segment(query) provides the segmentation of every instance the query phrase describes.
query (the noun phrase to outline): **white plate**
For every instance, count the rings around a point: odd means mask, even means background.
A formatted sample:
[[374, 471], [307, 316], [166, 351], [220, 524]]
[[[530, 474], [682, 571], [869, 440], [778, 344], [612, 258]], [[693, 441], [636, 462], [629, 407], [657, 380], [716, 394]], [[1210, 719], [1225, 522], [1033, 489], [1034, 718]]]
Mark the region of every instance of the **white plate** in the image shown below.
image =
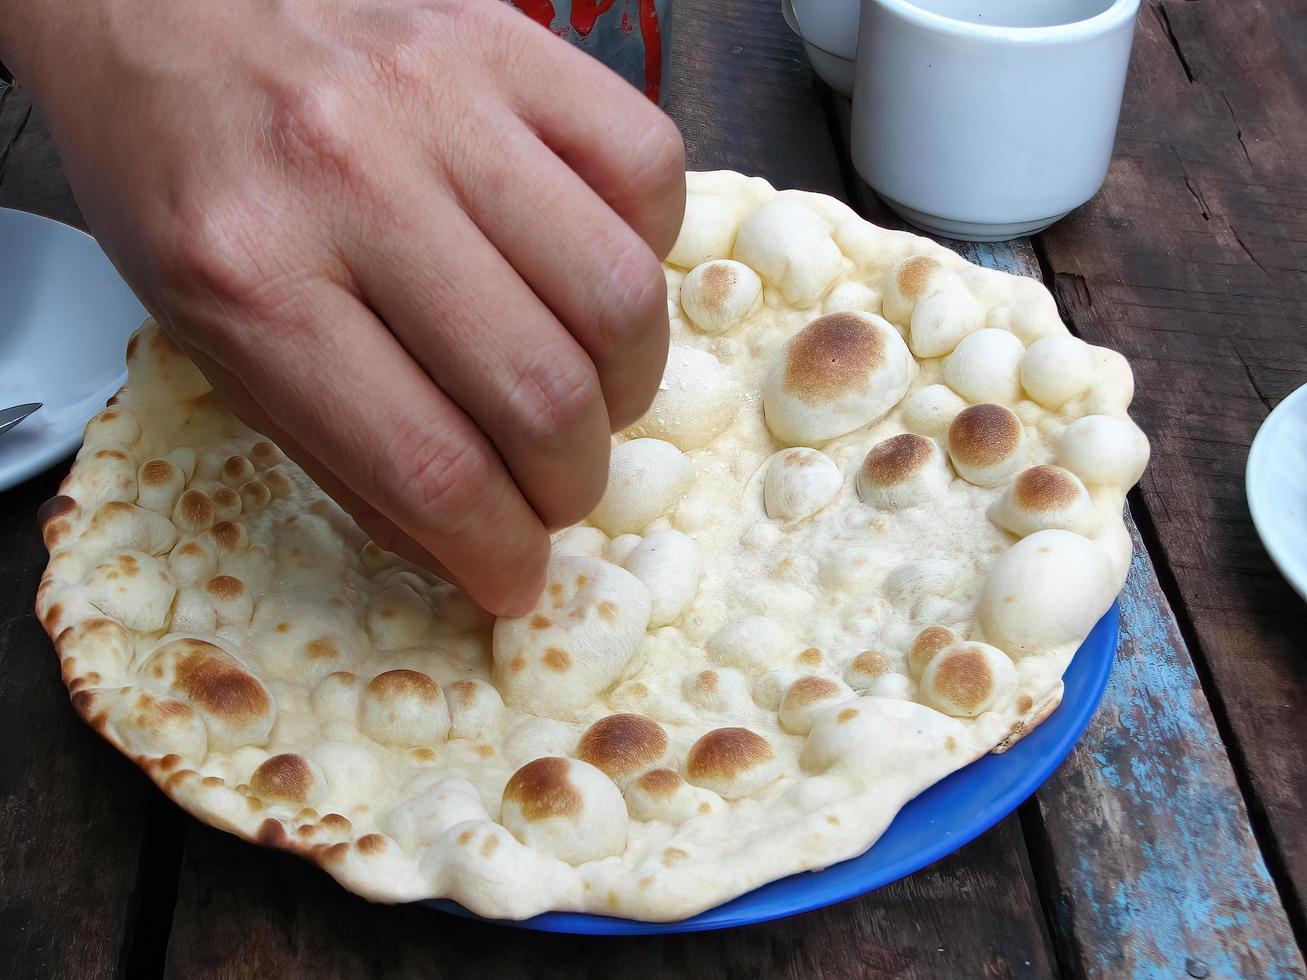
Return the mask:
[[1246, 490], [1253, 522], [1262, 541], [1277, 567], [1300, 595], [1307, 599], [1307, 384], [1287, 396], [1264, 421], [1251, 445], [1246, 472]]
[[91, 236], [57, 222], [8, 209], [0, 209], [0, 408], [30, 402], [42, 402], [44, 407], [0, 437], [0, 491], [7, 489], [70, 455], [80, 445], [83, 427], [125, 380], [124, 349], [131, 332], [146, 318], [146, 312]]

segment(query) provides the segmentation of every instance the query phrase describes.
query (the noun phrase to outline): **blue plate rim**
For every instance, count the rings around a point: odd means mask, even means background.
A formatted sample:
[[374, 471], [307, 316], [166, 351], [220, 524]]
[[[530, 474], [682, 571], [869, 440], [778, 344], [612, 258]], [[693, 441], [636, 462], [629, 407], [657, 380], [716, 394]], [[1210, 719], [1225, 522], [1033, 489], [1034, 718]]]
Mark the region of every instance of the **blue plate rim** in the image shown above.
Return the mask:
[[[1066, 758], [1087, 729], [1106, 691], [1120, 638], [1120, 605], [1119, 598], [1098, 621], [1078, 650], [1064, 675], [1064, 700], [1048, 719], [1003, 755], [987, 755], [937, 782], [905, 806], [875, 844], [862, 854], [821, 870], [801, 872], [769, 883], [687, 919], [667, 922], [649, 922], [576, 912], [549, 912], [521, 921], [480, 917], [446, 898], [422, 901], [426, 907], [462, 918], [519, 929], [556, 934], [626, 936], [703, 932], [773, 921], [852, 900], [916, 872], [953, 853], [993, 827], [1034, 794]], [[849, 880], [832, 888], [822, 888], [823, 876], [833, 876], [870, 856], [900, 820], [914, 818], [913, 808], [925, 797], [948, 792], [949, 783], [980, 767], [1025, 765], [1025, 775], [970, 814], [961, 828], [910, 855], [870, 870], [866, 877]], [[755, 896], [778, 885], [806, 882], [808, 899], [770, 905], [765, 911], [749, 910]]]

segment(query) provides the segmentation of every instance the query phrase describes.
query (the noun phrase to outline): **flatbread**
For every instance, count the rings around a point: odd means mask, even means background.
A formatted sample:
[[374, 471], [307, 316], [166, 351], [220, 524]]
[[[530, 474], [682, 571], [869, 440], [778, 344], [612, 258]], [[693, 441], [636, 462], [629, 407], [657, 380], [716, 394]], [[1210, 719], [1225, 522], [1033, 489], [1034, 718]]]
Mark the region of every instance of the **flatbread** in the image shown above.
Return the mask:
[[904, 803], [944, 776], [1019, 737], [1058, 705], [1066, 664], [1122, 586], [1132, 550], [1121, 506], [1147, 461], [1148, 442], [1126, 414], [1134, 385], [1121, 356], [1070, 337], [1040, 283], [972, 265], [924, 238], [874, 227], [837, 201], [724, 172], [691, 175], [685, 226], [666, 265], [673, 343], [665, 379], [648, 416], [615, 439], [609, 487], [590, 520], [557, 536], [546, 591], [530, 616], [494, 622], [455, 590], [378, 548], [278, 449], [234, 419], [168, 337], [149, 320], [128, 345], [129, 384], [90, 424], [71, 474], [40, 515], [51, 558], [36, 602], [78, 712], [195, 816], [243, 837], [304, 854], [355, 892], [383, 902], [446, 896], [485, 916], [520, 918], [556, 908], [663, 921], [693, 914], [779, 877], [856, 856], [877, 839]]

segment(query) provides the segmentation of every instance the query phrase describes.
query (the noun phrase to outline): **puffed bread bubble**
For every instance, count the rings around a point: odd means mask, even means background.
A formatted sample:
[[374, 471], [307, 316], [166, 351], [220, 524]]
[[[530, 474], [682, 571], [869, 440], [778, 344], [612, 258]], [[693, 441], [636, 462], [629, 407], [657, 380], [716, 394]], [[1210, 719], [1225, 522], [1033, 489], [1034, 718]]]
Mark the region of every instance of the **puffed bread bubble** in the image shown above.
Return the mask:
[[958, 414], [967, 407], [967, 403], [948, 387], [942, 384], [934, 384], [919, 389], [904, 402], [902, 418], [904, 426], [910, 431], [942, 442], [946, 440], [949, 428]]
[[310, 705], [315, 716], [323, 721], [346, 721], [356, 725], [359, 711], [359, 704], [364, 685], [356, 674], [346, 671], [337, 671], [327, 674], [316, 682], [310, 694]]
[[233, 455], [224, 460], [220, 476], [223, 483], [230, 489], [237, 489], [254, 478], [256, 472], [254, 466], [247, 457], [240, 455]]
[[366, 611], [366, 628], [374, 644], [381, 650], [397, 650], [419, 646], [425, 639], [432, 623], [433, 612], [427, 601], [405, 582], [396, 581], [369, 598]]
[[500, 818], [505, 827], [522, 843], [536, 850], [575, 865], [622, 853], [626, 849], [628, 820], [626, 805], [618, 788], [597, 768], [581, 761], [558, 757], [544, 757], [531, 762], [516, 771], [504, 788]]
[[1055, 300], [1042, 282], [1029, 277], [1004, 274], [1002, 278], [1002, 300], [990, 309], [987, 326], [1012, 332], [1026, 345], [1031, 345], [1046, 336], [1065, 335], [1066, 329], [1059, 317]]
[[1083, 482], [1072, 473], [1060, 467], [1049, 465], [1041, 465], [1024, 470], [1005, 490], [1002, 496], [988, 508], [988, 518], [998, 526], [1020, 537], [1041, 530], [1057, 528], [1079, 532], [1087, 529], [1093, 518], [1093, 504]]
[[1102, 347], [1090, 347], [1093, 364], [1093, 378], [1083, 402], [1085, 411], [1094, 414], [1120, 415], [1125, 413], [1134, 398], [1134, 377], [1127, 360], [1117, 351]]
[[405, 801], [382, 815], [378, 822], [379, 829], [406, 850], [415, 851], [431, 843], [452, 827], [467, 821], [487, 821], [489, 816], [475, 787], [468, 781], [460, 777], [449, 777], [439, 781], [418, 795]]
[[424, 746], [444, 741], [450, 729], [450, 713], [441, 687], [425, 673], [407, 669], [393, 669], [374, 676], [364, 690], [360, 699], [358, 727], [363, 734], [382, 744], [398, 746]]
[[249, 780], [249, 787], [254, 796], [273, 804], [313, 805], [319, 803], [327, 788], [325, 777], [320, 768], [312, 761], [297, 753], [281, 753], [265, 759], [252, 773]]
[[626, 431], [629, 436], [663, 439], [684, 451], [696, 450], [707, 444], [728, 426], [738, 413], [741, 397], [739, 387], [712, 353], [674, 344], [670, 349], [662, 382], [647, 413]]
[[116, 550], [105, 554], [87, 574], [83, 582], [85, 598], [104, 613], [134, 631], [147, 633], [163, 629], [168, 624], [177, 584], [163, 562], [142, 552], [129, 550]]
[[792, 446], [818, 445], [878, 420], [902, 400], [916, 374], [916, 365], [896, 330], [879, 315], [847, 312], [823, 315], [809, 323], [782, 349], [764, 383], [763, 399], [766, 422], [773, 435], [784, 444]]
[[158, 556], [170, 551], [177, 539], [176, 527], [163, 515], [120, 500], [110, 500], [101, 505], [83, 534], [80, 543], [80, 550], [87, 555], [99, 555], [108, 551], [125, 549]]
[[337, 801], [350, 801], [355, 805], [360, 801], [384, 798], [390, 791], [390, 778], [374, 750], [363, 744], [332, 739], [319, 742], [305, 753], [322, 771], [330, 791], [330, 799]]
[[164, 454], [161, 458], [171, 463], [181, 471], [184, 484], [189, 484], [195, 472], [197, 460], [195, 451], [189, 447], [183, 446], [175, 448]]
[[879, 442], [869, 450], [857, 473], [856, 484], [859, 496], [865, 504], [885, 510], [896, 510], [926, 504], [946, 491], [952, 475], [943, 453], [933, 439], [912, 433], [904, 433]]
[[1022, 539], [992, 564], [977, 607], [978, 619], [986, 640], [1016, 659], [1082, 640], [1111, 603], [1118, 585], [1106, 553], [1097, 543], [1065, 530], [1043, 530]]
[[781, 771], [773, 749], [765, 738], [746, 728], [727, 727], [712, 730], [700, 737], [690, 748], [685, 763], [686, 778], [691, 783], [713, 791], [729, 801], [751, 795], [775, 780]]
[[984, 327], [984, 311], [958, 275], [933, 258], [917, 254], [904, 260], [888, 275], [883, 302], [884, 316], [908, 329], [908, 347], [919, 358], [940, 357], [952, 351], [965, 336]]
[[758, 275], [746, 265], [729, 259], [718, 259], [696, 266], [686, 277], [681, 286], [680, 295], [681, 306], [689, 320], [700, 332], [711, 335], [724, 333], [753, 315], [762, 304], [762, 283]]
[[747, 709], [751, 699], [749, 679], [739, 671], [728, 667], [715, 667], [688, 674], [682, 681], [681, 689], [685, 701], [701, 711], [717, 715], [738, 716]]
[[934, 558], [908, 562], [895, 567], [885, 578], [883, 588], [885, 596], [900, 613], [918, 621], [950, 621], [948, 614], [955, 611], [958, 601], [965, 594], [966, 568], [961, 562], [945, 558]]
[[751, 616], [726, 624], [709, 638], [706, 648], [709, 658], [714, 664], [735, 667], [751, 675], [761, 674], [784, 660], [793, 645], [789, 633], [779, 622], [765, 616]]
[[214, 517], [216, 522], [230, 522], [240, 515], [242, 511], [242, 500], [238, 492], [228, 487], [219, 487], [212, 495], [214, 506]]
[[870, 683], [865, 694], [882, 698], [905, 699], [911, 699], [913, 692], [913, 686], [910, 679], [900, 673], [890, 673], [877, 678]]
[[630, 815], [639, 820], [678, 825], [694, 817], [716, 813], [726, 805], [719, 795], [707, 789], [687, 783], [677, 771], [664, 768], [650, 770], [627, 786], [624, 793]]
[[851, 688], [838, 678], [813, 674], [798, 678], [787, 688], [779, 707], [779, 719], [782, 726], [788, 733], [805, 736], [811, 729], [815, 714], [828, 706], [849, 700], [855, 696]]
[[764, 480], [764, 507], [769, 517], [786, 522], [800, 522], [818, 512], [836, 496], [843, 483], [843, 476], [837, 464], [820, 451], [803, 446], [780, 451], [772, 456], [765, 465], [766, 473]]
[[920, 696], [925, 703], [950, 716], [972, 718], [984, 712], [1004, 707], [1014, 691], [1017, 679], [1015, 666], [1003, 651], [984, 643], [976, 642], [963, 642], [946, 647], [931, 659], [921, 677]]
[[560, 532], [552, 538], [551, 554], [557, 556], [568, 555], [592, 557], [598, 557], [603, 554], [608, 541], [607, 536], [597, 528], [586, 526], [574, 526]]
[[1055, 411], [1082, 394], [1088, 387], [1093, 377], [1093, 361], [1090, 347], [1082, 341], [1069, 335], [1063, 334], [1045, 337], [1035, 341], [1026, 351], [1020, 365], [1021, 384], [1032, 399], [1048, 410]]
[[167, 515], [171, 515], [177, 498], [185, 487], [186, 477], [181, 468], [168, 459], [156, 458], [143, 463], [137, 472], [137, 482], [138, 488], [137, 503], [140, 507]]
[[138, 493], [136, 464], [127, 452], [114, 448], [99, 448], [85, 445], [78, 454], [72, 471], [61, 486], [61, 492], [70, 496], [86, 511], [93, 512], [104, 502], [113, 501], [133, 502], [137, 499]]
[[218, 626], [217, 614], [212, 602], [206, 592], [198, 587], [179, 587], [174, 603], [169, 629], [174, 632], [207, 634], [214, 632]]
[[277, 704], [267, 686], [232, 655], [213, 643], [194, 638], [179, 638], [164, 642], [151, 653], [140, 669], [144, 677], [167, 688], [183, 699], [204, 718], [209, 735], [209, 743], [212, 748], [233, 749], [244, 746], [265, 744], [277, 718]]
[[250, 589], [237, 577], [223, 574], [215, 576], [206, 583], [205, 590], [213, 606], [218, 622], [225, 626], [242, 625], [249, 622], [253, 614], [254, 597]]
[[883, 292], [882, 312], [887, 319], [907, 329], [910, 323], [913, 308], [919, 300], [954, 280], [937, 259], [923, 255], [910, 255], [888, 271]]
[[944, 360], [944, 379], [947, 385], [968, 401], [974, 403], [991, 402], [1010, 405], [1020, 400], [1022, 392], [1020, 373], [1022, 358], [1026, 351], [1020, 340], [1006, 330], [982, 329], [966, 336]]
[[547, 586], [533, 610], [523, 617], [498, 619], [493, 627], [494, 682], [509, 705], [543, 715], [569, 714], [582, 710], [621, 677], [647, 630], [653, 602], [648, 587], [630, 572], [601, 559], [563, 556], [550, 560]]
[[897, 660], [885, 650], [872, 648], [861, 651], [852, 658], [846, 666], [843, 673], [844, 681], [855, 691], [866, 692], [876, 680], [884, 676], [895, 673], [898, 668]]
[[649, 588], [652, 602], [649, 627], [660, 627], [674, 624], [690, 606], [697, 594], [703, 570], [703, 558], [701, 548], [695, 540], [677, 530], [660, 530], [646, 536], [625, 560], [625, 568]]
[[694, 462], [670, 442], [649, 438], [638, 438], [620, 444], [612, 450], [607, 488], [589, 519], [611, 537], [626, 533], [638, 533], [673, 507], [688, 488], [694, 474]]
[[740, 219], [739, 206], [735, 199], [713, 194], [689, 193], [687, 197], [684, 216], [678, 236], [667, 258], [670, 264], [687, 269], [691, 269], [711, 260], [730, 257]]
[[449, 739], [473, 739], [493, 732], [503, 716], [504, 704], [499, 692], [492, 684], [477, 678], [466, 678], [445, 685], [445, 698], [450, 717]]
[[827, 709], [817, 714], [800, 755], [800, 765], [807, 773], [821, 773], [840, 765], [870, 786], [927, 765], [946, 750], [947, 740], [953, 738], [957, 744], [965, 740], [967, 729], [962, 723], [924, 705], [902, 699], [865, 696]]
[[907, 656], [908, 672], [911, 678], [919, 680], [929, 662], [942, 650], [959, 642], [961, 638], [953, 629], [941, 626], [930, 626], [921, 630], [914, 639]]
[[832, 551], [821, 562], [818, 568], [818, 583], [824, 588], [838, 595], [850, 595], [870, 593], [877, 588], [886, 571], [886, 553], [881, 547], [869, 545], [848, 545]]
[[140, 434], [139, 424], [134, 414], [122, 408], [114, 406], [103, 410], [95, 415], [86, 423], [83, 433], [83, 447], [87, 449], [113, 448], [127, 451], [135, 444]]
[[1138, 482], [1149, 460], [1149, 445], [1145, 436], [1133, 422], [1126, 418], [1103, 415], [1094, 415], [1077, 419], [1068, 426], [1058, 441], [1056, 452], [1057, 463], [1078, 476], [1089, 487], [1109, 486], [1124, 491]]
[[205, 491], [192, 488], [184, 491], [178, 498], [172, 514], [173, 522], [181, 532], [189, 534], [202, 533], [212, 526], [216, 518], [215, 508], [212, 499]]
[[820, 298], [838, 274], [844, 259], [832, 236], [829, 222], [806, 204], [790, 199], [776, 198], [753, 211], [741, 226], [734, 245], [733, 257], [751, 268], [780, 289], [787, 303], [800, 308], [810, 307]]
[[986, 403], [965, 408], [955, 419], [949, 429], [948, 440], [949, 455], [954, 468], [961, 477], [976, 486], [995, 487], [1004, 484], [1023, 467], [1026, 454], [1024, 429], [1019, 419], [1010, 409], [999, 405]]
[[183, 701], [139, 689], [124, 688], [120, 690], [89, 692], [83, 696], [91, 699], [86, 707], [98, 713], [107, 712], [106, 727], [115, 734], [125, 750], [134, 757], [162, 755], [166, 752], [180, 756], [182, 760], [192, 765], [203, 763], [208, 755], [208, 734], [204, 721], [192, 707]]
[[624, 565], [627, 558], [639, 545], [643, 539], [639, 534], [621, 534], [610, 540], [603, 549], [602, 557], [614, 564]]
[[268, 506], [272, 499], [271, 491], [262, 480], [252, 480], [240, 487], [238, 492], [242, 502], [242, 511], [247, 514], [253, 514]]
[[639, 714], [619, 713], [606, 716], [593, 723], [581, 736], [575, 754], [578, 759], [599, 769], [619, 787], [624, 787], [642, 773], [663, 764], [669, 745], [667, 733], [656, 721]]
[[755, 704], [768, 711], [777, 711], [785, 691], [794, 680], [803, 675], [804, 671], [791, 668], [782, 668], [768, 671], [757, 679], [753, 684], [751, 694]]
[[519, 767], [532, 760], [543, 756], [571, 754], [576, 744], [578, 733], [573, 726], [552, 718], [523, 714], [511, 717], [501, 737], [502, 755], [510, 766]]
[[827, 296], [823, 304], [823, 313], [848, 312], [846, 311], [877, 313], [881, 305], [881, 295], [879, 291], [864, 282], [846, 281], [836, 285]]

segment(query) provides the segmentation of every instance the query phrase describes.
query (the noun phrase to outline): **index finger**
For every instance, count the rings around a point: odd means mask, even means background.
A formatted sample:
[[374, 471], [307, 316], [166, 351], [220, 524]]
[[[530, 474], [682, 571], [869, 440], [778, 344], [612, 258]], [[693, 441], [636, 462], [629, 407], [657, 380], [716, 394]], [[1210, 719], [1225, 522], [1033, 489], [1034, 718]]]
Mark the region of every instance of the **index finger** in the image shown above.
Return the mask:
[[243, 381], [261, 409], [341, 482], [429, 552], [445, 567], [476, 602], [495, 615], [514, 616], [528, 612], [543, 589], [550, 542], [545, 528], [517, 488], [484, 435], [424, 374], [375, 316], [360, 301], [335, 284], [320, 282], [301, 288], [293, 305], [278, 310], [278, 322], [261, 324], [262, 335], [232, 351], [206, 352]]

